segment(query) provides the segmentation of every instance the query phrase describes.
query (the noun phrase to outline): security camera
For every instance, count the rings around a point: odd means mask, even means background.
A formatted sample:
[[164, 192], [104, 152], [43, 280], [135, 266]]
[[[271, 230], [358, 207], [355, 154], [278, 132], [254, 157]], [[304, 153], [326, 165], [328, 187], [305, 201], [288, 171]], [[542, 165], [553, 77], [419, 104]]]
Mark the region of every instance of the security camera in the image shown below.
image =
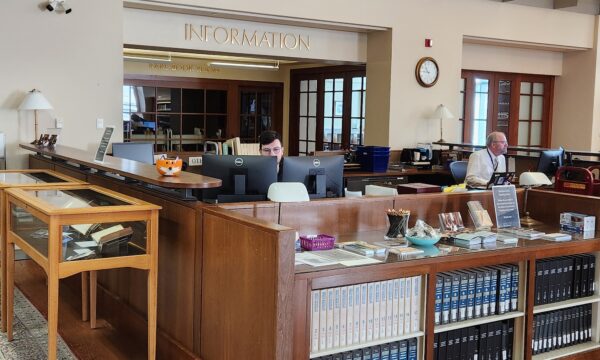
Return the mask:
[[65, 2], [67, 1], [60, 1], [61, 5], [66, 15], [72, 12], [72, 8]]
[[58, 1], [54, 0], [55, 1], [49, 1], [46, 7], [47, 10], [50, 11], [54, 11], [58, 4]]

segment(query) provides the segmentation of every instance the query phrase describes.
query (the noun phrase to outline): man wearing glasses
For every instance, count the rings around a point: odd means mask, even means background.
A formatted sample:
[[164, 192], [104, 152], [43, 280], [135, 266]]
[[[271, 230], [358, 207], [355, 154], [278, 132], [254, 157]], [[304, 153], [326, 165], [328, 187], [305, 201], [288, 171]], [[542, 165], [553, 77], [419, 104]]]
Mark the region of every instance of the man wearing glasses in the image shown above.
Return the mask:
[[259, 137], [260, 149], [262, 156], [277, 156], [277, 168], [279, 173], [279, 168], [282, 157], [283, 157], [284, 149], [281, 142], [281, 138], [279, 134], [275, 131], [268, 130], [262, 132]]
[[487, 148], [473, 152], [470, 156], [465, 180], [469, 187], [478, 188], [486, 188], [494, 172], [506, 172], [506, 163], [504, 155], [507, 151], [508, 144], [505, 134], [501, 132], [492, 132], [487, 136], [486, 143]]

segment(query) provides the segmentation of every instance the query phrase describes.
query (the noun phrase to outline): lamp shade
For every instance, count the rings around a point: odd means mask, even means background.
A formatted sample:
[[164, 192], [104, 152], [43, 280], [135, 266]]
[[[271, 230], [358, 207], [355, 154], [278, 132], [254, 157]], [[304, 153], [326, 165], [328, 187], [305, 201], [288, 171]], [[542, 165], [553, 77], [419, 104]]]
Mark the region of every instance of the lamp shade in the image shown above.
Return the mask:
[[441, 104], [436, 108], [434, 115], [436, 119], [452, 119], [455, 117], [454, 116], [445, 105]]
[[538, 172], [522, 172], [519, 177], [519, 184], [522, 186], [533, 186], [548, 185], [552, 185], [552, 183], [544, 173]]
[[21, 110], [44, 110], [53, 108], [52, 106], [41, 92], [36, 89], [29, 91], [17, 109]]

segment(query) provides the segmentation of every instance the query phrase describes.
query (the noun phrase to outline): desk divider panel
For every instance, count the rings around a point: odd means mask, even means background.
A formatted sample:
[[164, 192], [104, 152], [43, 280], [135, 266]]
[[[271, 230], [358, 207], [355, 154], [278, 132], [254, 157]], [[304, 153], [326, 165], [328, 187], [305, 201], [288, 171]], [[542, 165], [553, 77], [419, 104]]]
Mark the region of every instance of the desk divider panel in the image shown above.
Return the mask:
[[201, 342], [201, 357], [208, 359], [230, 359], [240, 357], [251, 359], [287, 359], [292, 351], [292, 335], [293, 323], [292, 319], [294, 276], [294, 230], [222, 209], [216, 208], [205, 208], [203, 218], [203, 241]]

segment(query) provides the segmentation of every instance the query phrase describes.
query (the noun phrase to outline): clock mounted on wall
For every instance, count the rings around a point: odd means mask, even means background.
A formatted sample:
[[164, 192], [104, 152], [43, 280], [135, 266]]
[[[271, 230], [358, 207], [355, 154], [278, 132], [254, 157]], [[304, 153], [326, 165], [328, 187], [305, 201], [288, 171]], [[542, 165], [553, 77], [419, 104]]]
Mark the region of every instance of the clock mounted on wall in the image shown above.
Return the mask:
[[433, 58], [429, 57], [422, 57], [418, 62], [416, 66], [415, 72], [416, 78], [419, 84], [424, 87], [429, 87], [433, 86], [437, 82], [439, 75], [439, 70], [437, 62]]

